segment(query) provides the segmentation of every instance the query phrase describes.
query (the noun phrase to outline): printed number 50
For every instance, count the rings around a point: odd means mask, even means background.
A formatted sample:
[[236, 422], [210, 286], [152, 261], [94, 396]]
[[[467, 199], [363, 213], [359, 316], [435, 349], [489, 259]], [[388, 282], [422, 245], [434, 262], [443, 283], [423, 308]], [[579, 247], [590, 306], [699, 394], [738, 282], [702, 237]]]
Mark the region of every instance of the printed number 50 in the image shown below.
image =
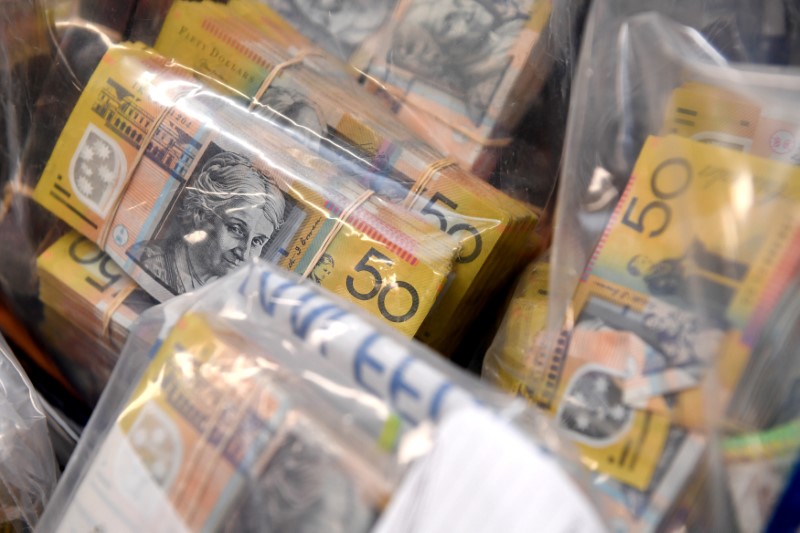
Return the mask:
[[474, 226], [464, 223], [456, 224], [448, 228], [447, 220], [443, 213], [434, 207], [437, 201], [442, 203], [454, 211], [459, 206], [453, 201], [442, 194], [437, 192], [431, 198], [424, 208], [422, 209], [421, 213], [431, 215], [438, 219], [441, 231], [447, 232], [451, 236], [459, 232], [465, 231], [469, 233], [474, 237], [475, 243], [475, 248], [469, 255], [460, 255], [457, 259], [457, 263], [470, 263], [479, 257], [482, 251], [482, 238], [479, 232]]
[[[410, 320], [417, 313], [419, 306], [419, 296], [417, 291], [410, 283], [403, 281], [396, 281], [388, 284], [377, 269], [369, 264], [371, 260], [391, 266], [395, 263], [389, 258], [372, 247], [354, 268], [355, 272], [364, 272], [370, 275], [373, 280], [373, 286], [368, 292], [362, 293], [355, 288], [355, 279], [349, 275], [346, 280], [346, 286], [349, 293], [355, 298], [362, 301], [370, 301], [376, 297], [379, 310], [382, 316], [391, 322], [400, 323]], [[411, 296], [411, 307], [405, 314], [397, 315], [390, 313], [386, 306], [386, 298], [393, 289], [405, 290]]]
[[[692, 168], [687, 160], [682, 158], [674, 158], [662, 162], [654, 171], [651, 177], [650, 186], [653, 195], [658, 199], [647, 204], [634, 220], [633, 216], [639, 199], [639, 197], [632, 197], [629, 205], [622, 219], [621, 223], [640, 233], [645, 233], [645, 221], [650, 213], [661, 213], [662, 224], [649, 232], [649, 237], [657, 237], [666, 231], [672, 219], [672, 208], [662, 200], [671, 200], [683, 194], [689, 187], [693, 178]], [[676, 168], [678, 173], [667, 175], [668, 182], [664, 184], [662, 176], [664, 171], [671, 168]], [[666, 185], [671, 186], [672, 190], [663, 186]]]

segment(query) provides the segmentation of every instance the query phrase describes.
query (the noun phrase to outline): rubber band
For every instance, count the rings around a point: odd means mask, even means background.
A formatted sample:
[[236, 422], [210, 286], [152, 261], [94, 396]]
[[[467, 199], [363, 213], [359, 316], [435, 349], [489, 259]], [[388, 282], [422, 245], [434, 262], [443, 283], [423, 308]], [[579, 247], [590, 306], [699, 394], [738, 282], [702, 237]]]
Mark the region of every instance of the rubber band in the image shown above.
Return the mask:
[[137, 285], [132, 283], [127, 287], [121, 290], [109, 303], [102, 317], [102, 335], [109, 339], [110, 344], [115, 347], [113, 341], [111, 326], [113, 316], [116, 312], [124, 303], [127, 298], [137, 289]]
[[457, 166], [457, 162], [450, 157], [438, 160], [430, 164], [420, 177], [416, 181], [410, 190], [408, 195], [405, 200], [403, 205], [406, 209], [410, 208], [413, 203], [425, 189], [435, 175], [446, 168]]
[[110, 212], [110, 216], [106, 217], [106, 221], [98, 239], [98, 243], [101, 249], [105, 250], [112, 226], [127, 192], [133, 180], [133, 176], [141, 162], [146, 152], [147, 147], [149, 146], [161, 124], [168, 114], [173, 109], [174, 105], [162, 107], [153, 124], [153, 126], [143, 139], [136, 155], [126, 175], [123, 187], [117, 196]]
[[361, 194], [354, 202], [344, 209], [338, 218], [336, 223], [325, 239], [322, 244], [313, 257], [301, 277], [306, 280], [313, 271], [320, 260], [341, 229], [345, 226], [349, 217], [365, 202], [374, 194], [374, 191], [368, 190]]
[[34, 191], [28, 186], [24, 184], [18, 184], [14, 182], [8, 182], [4, 188], [2, 202], [0, 202], [0, 222], [2, 222], [11, 210], [13, 200], [14, 196], [18, 194], [29, 198], [33, 198]]
[[252, 111], [256, 106], [260, 105], [260, 101], [277, 77], [286, 69], [292, 66], [302, 63], [308, 56], [322, 56], [322, 53], [311, 50], [302, 50], [294, 57], [277, 65], [270, 71], [253, 97], [249, 109]]

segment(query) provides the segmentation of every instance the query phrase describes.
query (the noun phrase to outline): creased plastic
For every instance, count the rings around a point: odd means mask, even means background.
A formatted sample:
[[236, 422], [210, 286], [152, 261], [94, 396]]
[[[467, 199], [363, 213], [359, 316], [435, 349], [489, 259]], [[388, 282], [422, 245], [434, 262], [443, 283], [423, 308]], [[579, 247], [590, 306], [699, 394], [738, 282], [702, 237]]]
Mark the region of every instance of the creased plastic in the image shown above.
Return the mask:
[[591, 11], [574, 88], [551, 262], [548, 326], [520, 372], [526, 396], [550, 414], [560, 428], [578, 444], [584, 464], [597, 475], [595, 484], [619, 503], [611, 521], [619, 530], [765, 530], [770, 524], [796, 460], [796, 367], [792, 342], [798, 330], [796, 286], [798, 275], [798, 179], [796, 103], [800, 97], [800, 71], [785, 65], [795, 60], [795, 4], [787, 2], [595, 2]]
[[[399, 335], [359, 309], [277, 268], [257, 261], [195, 293], [178, 297], [145, 313], [135, 327], [109, 385], [64, 476], [41, 527], [49, 531], [99, 527], [116, 531], [272, 530], [278, 526], [311, 531], [370, 531], [377, 522], [381, 531], [391, 531], [382, 514], [405, 501], [392, 501], [413, 461], [426, 455], [435, 443], [437, 425], [477, 409], [492, 419], [516, 421], [527, 446], [543, 447], [566, 458], [570, 453], [541, 417], [449, 366], [426, 348]], [[603, 528], [582, 494], [579, 484], [551, 456], [546, 459], [571, 499], [581, 504], [560, 517], [576, 531], [597, 531]], [[420, 513], [419, 524], [431, 517]], [[491, 456], [479, 459], [492, 465]]]
[[12, 531], [31, 531], [38, 521], [56, 486], [58, 471], [49, 435], [46, 417], [36, 392], [3, 338], [0, 337], [0, 420], [0, 523], [3, 528]]
[[[542, 211], [495, 190], [401, 124], [381, 99], [359, 86], [351, 68], [313, 45], [264, 4], [245, 0], [228, 3], [179, 1], [150, 3], [44, 2], [48, 16], [47, 39], [55, 54], [30, 118], [30, 135], [18, 134], [13, 176], [3, 202], [4, 252], [0, 283], [11, 304], [49, 350], [89, 405], [96, 402], [135, 318], [153, 303], [198, 288], [256, 255], [302, 275], [355, 302], [398, 329], [450, 356], [486, 303], [540, 247], [543, 236], [533, 233]], [[247, 217], [245, 231], [231, 219], [230, 208]], [[554, 185], [548, 180], [540, 196], [547, 198]], [[144, 39], [151, 48], [125, 39]]]

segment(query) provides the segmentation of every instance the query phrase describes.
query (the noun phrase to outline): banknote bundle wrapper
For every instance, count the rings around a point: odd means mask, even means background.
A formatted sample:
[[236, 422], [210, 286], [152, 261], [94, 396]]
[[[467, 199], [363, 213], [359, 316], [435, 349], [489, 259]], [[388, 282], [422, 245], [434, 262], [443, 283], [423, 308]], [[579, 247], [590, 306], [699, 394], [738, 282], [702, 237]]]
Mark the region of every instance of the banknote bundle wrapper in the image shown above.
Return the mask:
[[38, 202], [106, 252], [138, 284], [159, 301], [194, 289], [233, 270], [251, 257], [260, 256], [297, 272], [354, 301], [409, 335], [416, 334], [449, 279], [459, 242], [429, 223], [377, 198], [357, 181], [347, 179], [332, 165], [310, 152], [307, 146], [268, 119], [225, 97], [226, 88], [199, 83], [189, 71], [136, 44], [112, 47], [88, 38], [81, 59], [98, 54], [80, 67], [87, 83], [79, 95], [56, 66], [47, 98], [40, 99], [39, 113], [52, 113], [65, 102], [52, 96], [65, 89], [74, 108], [58, 112], [58, 119], [45, 122], [27, 151], [25, 172]]
[[[146, 312], [135, 326], [103, 399], [40, 527], [50, 530], [177, 531], [396, 531], [400, 504], [410, 495], [418, 505], [430, 497], [419, 493], [409, 495], [403, 479], [420, 466], [407, 464], [406, 443], [414, 442], [414, 456], [425, 456], [444, 433], [420, 431], [422, 423], [436, 428], [460, 415], [499, 420], [520, 415], [519, 406], [501, 414], [515, 402], [451, 367], [445, 367], [433, 352], [406, 338], [354, 306], [276, 267], [258, 261], [194, 293], [181, 296]], [[575, 514], [571, 529], [555, 527], [554, 531], [590, 531], [601, 526], [592, 505], [568, 472], [552, 468], [550, 480]], [[558, 438], [545, 423], [528, 427], [538, 437], [548, 436], [555, 451]], [[412, 510], [401, 523], [417, 523], [425, 517]], [[535, 455], [554, 468], [558, 461], [537, 451]], [[486, 497], [493, 492], [471, 487]], [[442, 502], [441, 492], [430, 495]]]
[[[496, 164], [502, 148], [510, 143], [512, 133], [549, 73], [551, 54], [547, 54], [548, 24], [553, 6], [550, 0], [479, 1], [385, 0], [375, 1], [347, 0], [334, 6], [300, 0], [260, 0], [265, 5], [279, 13], [311, 41], [355, 68], [355, 77], [372, 92], [381, 95], [397, 119], [412, 128], [423, 139], [481, 177], [487, 178]], [[146, 41], [153, 33], [153, 20], [162, 15], [170, 4], [170, 0], [146, 0], [138, 6], [131, 24], [132, 37]], [[238, 9], [252, 0], [228, 0], [228, 4]]]
[[[408, 333], [413, 334], [443, 352], [452, 350], [460, 333], [480, 309], [483, 302], [532, 248], [531, 231], [538, 219], [536, 212], [501, 194], [449, 162], [396, 124], [381, 106], [368, 98], [362, 103], [354, 82], [330, 58], [310, 56], [279, 72], [257, 103], [251, 101], [278, 65], [297, 59], [297, 47], [289, 40], [302, 38], [266, 8], [244, 4], [240, 10], [208, 3], [177, 2], [167, 18], [156, 46], [162, 53], [190, 67], [192, 74], [213, 87], [212, 77], [226, 84], [214, 88], [255, 109], [250, 115], [237, 106], [219, 108], [223, 115], [237, 116], [267, 137], [293, 164], [293, 177], [319, 190], [342, 193], [338, 202], [330, 198], [320, 199], [331, 213], [343, 211], [365, 193], [370, 196], [353, 217], [363, 210], [372, 212], [375, 224], [390, 222], [381, 213], [393, 213], [398, 225], [417, 227], [410, 243], [393, 242], [383, 247], [396, 250], [386, 262], [381, 247], [365, 247], [358, 257], [344, 259], [329, 252], [317, 259], [319, 267], [310, 269], [311, 278], [350, 295]], [[133, 235], [118, 253], [112, 250], [120, 223], [107, 222], [113, 229], [85, 221], [51, 194], [64, 185], [54, 182], [47, 191], [43, 179], [37, 187], [37, 200], [104, 248], [135, 279], [159, 300], [183, 291], [199, 281], [177, 274], [194, 264], [172, 266], [157, 242], [148, 248], [143, 235]], [[304, 243], [291, 256], [291, 235], [276, 243], [291, 223], [309, 230], [299, 207], [292, 210], [293, 196], [267, 228], [276, 234], [260, 255], [280, 253], [288, 269], [303, 272], [319, 244], [312, 233], [299, 235], [297, 240], [310, 241], [312, 253]], [[437, 273], [422, 286], [407, 276], [375, 275], [375, 264], [411, 263], [407, 270], [422, 274], [414, 246], [437, 249], [436, 242], [459, 248], [457, 256], [440, 248], [430, 268]], [[122, 179], [122, 195], [135, 194], [138, 173], [143, 173], [157, 150], [165, 167], [179, 154], [159, 151], [179, 148], [160, 144], [157, 131], [141, 158], [131, 149], [125, 163], [135, 163], [134, 175]], [[61, 137], [89, 125], [77, 124], [78, 119], [103, 124], [97, 105], [89, 112], [89, 88], [102, 94], [109, 91], [88, 83], [70, 120]], [[174, 237], [177, 224], [168, 225], [168, 213], [182, 210], [181, 194], [174, 189], [154, 207], [166, 215], [163, 220], [147, 222], [149, 232]], [[47, 157], [48, 139], [30, 152], [52, 159], [42, 175], [64, 176], [80, 171], [80, 163], [65, 152], [56, 165], [58, 147]], [[121, 192], [107, 186], [106, 208], [121, 217], [127, 201], [113, 196]], [[135, 243], [160, 273], [140, 273], [142, 260], [133, 256]], [[145, 121], [159, 121], [155, 128], [166, 128], [171, 121], [156, 114], [164, 107], [154, 102]], [[191, 92], [190, 72], [171, 66], [176, 76], [184, 76], [184, 92]], [[174, 97], [177, 108], [202, 95], [183, 94]], [[92, 64], [81, 65], [85, 77], [99, 83], [103, 74], [90, 75]], [[113, 74], [137, 77], [126, 65], [112, 68]], [[43, 136], [53, 138], [60, 128], [45, 125]], [[107, 53], [124, 55], [137, 47], [128, 45]], [[194, 174], [202, 174], [205, 160], [201, 153]], [[146, 141], [147, 125], [143, 121], [136, 132]], [[244, 7], [257, 9], [249, 19], [242, 16]], [[40, 168], [33, 164], [28, 176], [33, 181]], [[105, 186], [103, 180], [90, 183], [96, 192]], [[230, 151], [211, 141], [211, 151]], [[340, 233], [329, 248], [333, 252], [343, 237]], [[142, 275], [160, 280], [156, 283], [141, 282]], [[128, 138], [123, 130], [121, 138], [135, 145], [138, 138]], [[188, 172], [188, 166], [163, 172]], [[417, 213], [418, 217], [405, 216], [405, 209]], [[109, 121], [104, 127], [114, 130], [117, 126]], [[235, 264], [239, 258], [221, 258]], [[457, 312], [462, 320], [449, 320]], [[123, 171], [100, 165], [106, 171]], [[124, 100], [110, 105], [126, 106]], [[92, 210], [83, 202], [82, 210]]]
[[[470, 322], [485, 301], [537, 243], [531, 232], [539, 217], [533, 211], [483, 183], [454, 165], [442, 166], [439, 171], [431, 173], [439, 164], [448, 162], [395, 121], [377, 100], [363, 94], [349, 76], [346, 68], [316, 49], [282, 20], [276, 13], [257, 3], [242, 1], [225, 6], [208, 2], [175, 2], [166, 17], [155, 46], [161, 53], [244, 92], [249, 97], [257, 96], [261, 82], [279, 65], [295, 61], [306, 52], [310, 58], [283, 71], [258, 100], [291, 128], [314, 139], [314, 149], [387, 202], [401, 204], [460, 241], [461, 249], [453, 270], [455, 275], [431, 319], [422, 328], [418, 337], [445, 354], [455, 347], [453, 342]], [[236, 58], [235, 69], [225, 58]], [[460, 320], [449, 320], [457, 312]]]
[[[637, 6], [600, 2], [590, 22], [592, 40], [584, 47], [584, 59], [625, 75], [605, 85], [587, 71], [578, 77], [569, 132], [552, 261], [546, 333], [529, 341], [519, 392], [547, 411], [580, 448], [584, 464], [597, 474], [596, 483], [620, 504], [612, 519], [628, 530], [765, 530], [774, 519], [797, 460], [796, 403], [797, 366], [794, 355], [800, 316], [797, 308], [800, 225], [796, 149], [798, 78], [794, 71], [731, 66], [701, 33], [670, 18], [687, 16], [675, 6], [663, 6], [664, 16]], [[614, 98], [622, 103], [622, 116], [610, 118], [601, 104]], [[603, 46], [623, 34], [627, 43], [617, 48]], [[698, 18], [687, 22], [713, 35]]]
[[56, 486], [58, 470], [48, 431], [46, 416], [36, 391], [4, 339], [0, 335], [0, 379], [2, 383], [0, 419], [0, 478], [2, 485], [0, 492], [0, 526], [5, 531], [31, 531], [38, 521]]

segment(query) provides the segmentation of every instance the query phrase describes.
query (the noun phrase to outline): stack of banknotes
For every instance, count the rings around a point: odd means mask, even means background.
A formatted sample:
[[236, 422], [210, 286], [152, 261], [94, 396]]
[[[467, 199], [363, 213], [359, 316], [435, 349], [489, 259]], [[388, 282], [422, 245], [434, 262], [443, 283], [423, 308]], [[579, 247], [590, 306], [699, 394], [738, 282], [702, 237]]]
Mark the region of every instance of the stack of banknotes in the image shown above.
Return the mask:
[[[718, 528], [723, 517], [750, 532], [765, 526], [798, 454], [795, 425], [800, 368], [792, 359], [800, 322], [797, 281], [800, 270], [800, 247], [798, 129], [800, 123], [786, 104], [797, 90], [796, 78], [745, 73], [741, 76], [754, 82], [744, 90], [713, 78], [721, 73], [710, 68], [704, 77], [681, 84], [667, 98], [661, 135], [648, 138], [627, 184], [579, 282], [558, 338], [539, 336], [545, 326], [533, 307], [519, 297], [512, 300], [501, 334], [487, 355], [486, 376], [544, 408], [579, 446], [585, 461], [604, 478], [603, 487], [619, 501], [618, 517], [629, 527], [649, 529], [692, 523], [702, 528]], [[720, 465], [727, 470], [727, 486], [719, 487], [713, 473]], [[709, 449], [720, 445], [708, 436], [719, 434], [726, 450], [721, 459]], [[530, 328], [521, 336], [515, 326], [522, 316]], [[720, 512], [719, 500], [736, 508], [736, 512]], [[523, 280], [522, 287], [537, 285]]]
[[[137, 43], [108, 47], [88, 30], [77, 28], [65, 38], [65, 59], [59, 58], [39, 107], [39, 116], [54, 114], [58, 119], [40, 123], [26, 151], [25, 177], [36, 201], [100, 248], [143, 289], [159, 301], [196, 288], [233, 270], [251, 257], [261, 257], [311, 279], [363, 307], [408, 335], [414, 335], [442, 352], [449, 352], [488, 296], [536, 246], [530, 236], [539, 216], [533, 210], [493, 189], [419, 141], [357, 85], [337, 61], [318, 53], [267, 7], [241, 2], [240, 7], [177, 1], [165, 19], [156, 45], [165, 58]], [[78, 93], [70, 78], [76, 71], [84, 88]], [[97, 307], [93, 295], [84, 294], [88, 310]]]
[[110, 257], [82, 235], [73, 230], [61, 237], [39, 256], [36, 263], [39, 283], [39, 299], [43, 305], [39, 331], [49, 346], [55, 347], [61, 367], [89, 403], [93, 404], [98, 398], [113, 369], [119, 353], [127, 339], [131, 326], [143, 311], [157, 303], [112, 261]]
[[[381, 96], [398, 120], [409, 126], [423, 139], [481, 177], [488, 177], [497, 163], [501, 148], [508, 145], [513, 131], [547, 76], [551, 54], [547, 53], [547, 29], [552, 9], [551, 0], [436, 1], [432, 0], [345, 0], [334, 4], [310, 2], [303, 0], [257, 0], [278, 13], [316, 45], [356, 68], [352, 74], [371, 91]], [[131, 24], [131, 38], [147, 42], [172, 0], [140, 1]], [[231, 8], [250, 10], [255, 0], [227, 0]]]
[[253, 257], [263, 257], [293, 271], [297, 271], [355, 302], [412, 336], [416, 333], [448, 279], [458, 246], [457, 241], [432, 226], [388, 204], [380, 203], [354, 180], [345, 180], [332, 165], [312, 155], [305, 146], [264, 118], [251, 113], [195, 81], [188, 72], [141, 46], [129, 45], [108, 49], [60, 131], [39, 141], [54, 146], [42, 174], [36, 178], [34, 199], [100, 247], [149, 294], [162, 301], [221, 277]]
[[[481, 513], [502, 509], [504, 517], [543, 503], [569, 502], [562, 507], [555, 505], [549, 524], [571, 524], [570, 531], [598, 531], [602, 527], [579, 484], [560, 468], [560, 455], [545, 455], [531, 437], [547, 437], [555, 452], [569, 454], [548, 426], [528, 427], [528, 437], [512, 426], [524, 411], [512, 400], [438, 360], [435, 354], [315, 286], [270, 265], [257, 262], [192, 294], [184, 295], [146, 313], [135, 328], [102, 401], [39, 527], [48, 531], [261, 531], [407, 531], [432, 518], [431, 505], [455, 522], [462, 516], [464, 499], [446, 497], [438, 487], [466, 471], [482, 477], [488, 468], [497, 479], [514, 481], [522, 469], [529, 485], [539, 485], [538, 475], [546, 476], [551, 489], [532, 501], [528, 490], [518, 490], [513, 499], [494, 484], [464, 487]], [[442, 442], [455, 419], [493, 421], [470, 432], [452, 431], [448, 446]], [[520, 443], [513, 461], [503, 462], [509, 433]], [[502, 531], [527, 531], [531, 518], [528, 512], [524, 521]], [[470, 531], [492, 531], [492, 520]]]
[[[374, 98], [367, 97], [350, 78], [347, 69], [312, 46], [274, 12], [259, 3], [241, 0], [225, 6], [208, 2], [175, 2], [165, 19], [154, 48], [163, 54], [243, 93], [248, 100], [258, 99], [261, 111], [273, 117], [294, 134], [305, 139], [317, 156], [333, 162], [340, 170], [390, 204], [398, 204], [417, 213], [444, 232], [458, 239], [462, 246], [453, 268], [454, 276], [430, 320], [423, 324], [418, 338], [446, 353], [453, 348], [453, 341], [470, 322], [485, 301], [536, 243], [530, 237], [539, 217], [532, 210], [483, 183], [440, 156], [404, 127]], [[279, 65], [296, 62], [284, 69], [264, 91], [262, 84]], [[449, 320], [456, 312], [461, 318], [457, 321]]]

